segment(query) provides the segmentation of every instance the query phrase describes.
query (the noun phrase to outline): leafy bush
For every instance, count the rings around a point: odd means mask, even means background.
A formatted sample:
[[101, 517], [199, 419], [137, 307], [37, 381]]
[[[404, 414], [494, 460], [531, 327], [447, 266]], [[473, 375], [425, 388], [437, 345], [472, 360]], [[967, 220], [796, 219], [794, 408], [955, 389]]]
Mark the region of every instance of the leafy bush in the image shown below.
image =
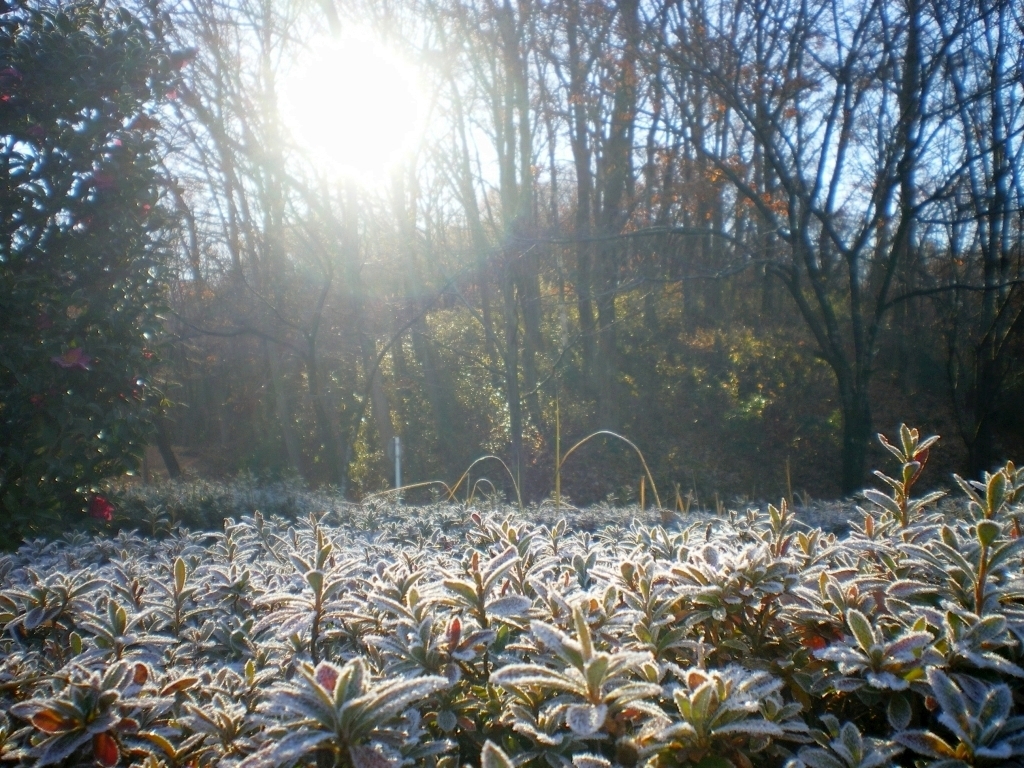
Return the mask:
[[965, 487], [958, 520], [915, 502], [910, 488], [924, 464], [927, 443], [907, 429], [894, 449], [901, 466], [889, 490], [845, 537], [808, 527], [788, 508], [664, 525], [638, 521], [581, 531], [575, 513], [555, 523], [453, 506], [416, 509], [341, 506], [299, 521], [253, 513], [210, 534], [175, 529], [160, 541], [125, 532], [112, 539], [76, 534], [61, 542], [33, 541], [0, 560], [0, 712], [0, 758], [22, 764], [317, 766], [646, 766], [862, 768], [892, 765], [1006, 766], [1024, 758], [1024, 721], [1019, 702], [1024, 689], [1024, 542], [1019, 533], [1024, 474], [1012, 465]]
[[5, 4], [0, 14], [0, 211], [0, 339], [0, 548], [16, 545], [23, 536], [54, 530], [87, 511], [102, 521], [110, 517], [110, 506], [95, 497], [100, 480], [120, 475], [137, 464], [148, 437], [152, 395], [149, 389], [164, 291], [160, 273], [166, 257], [162, 234], [166, 222], [158, 202], [160, 190], [151, 116], [172, 86], [176, 62], [150, 25], [124, 11], [78, 1], [48, 10]]

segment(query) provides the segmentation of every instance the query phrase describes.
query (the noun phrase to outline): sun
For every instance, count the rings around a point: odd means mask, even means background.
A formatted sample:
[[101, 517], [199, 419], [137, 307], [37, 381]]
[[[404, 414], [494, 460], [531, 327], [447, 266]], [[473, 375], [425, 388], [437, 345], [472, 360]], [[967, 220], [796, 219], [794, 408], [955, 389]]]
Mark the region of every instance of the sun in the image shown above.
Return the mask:
[[281, 79], [280, 99], [283, 121], [300, 147], [308, 154], [321, 171], [355, 178], [363, 183], [377, 183], [387, 178], [389, 169], [410, 153], [423, 127], [423, 107], [422, 90], [414, 68], [382, 44], [368, 30], [352, 30], [340, 38], [320, 41]]

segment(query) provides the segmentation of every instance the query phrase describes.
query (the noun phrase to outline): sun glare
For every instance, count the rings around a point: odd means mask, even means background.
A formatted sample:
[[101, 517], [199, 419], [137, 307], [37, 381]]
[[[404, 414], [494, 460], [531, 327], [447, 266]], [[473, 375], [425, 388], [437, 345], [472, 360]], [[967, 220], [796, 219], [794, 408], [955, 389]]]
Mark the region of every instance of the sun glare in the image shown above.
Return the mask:
[[339, 175], [353, 176], [363, 183], [378, 183], [386, 177], [389, 168], [409, 152], [422, 129], [422, 97], [415, 71], [410, 65], [381, 44], [367, 31], [361, 30], [314, 45], [307, 56], [299, 60], [281, 83], [281, 105], [285, 123], [299, 144], [322, 170]]

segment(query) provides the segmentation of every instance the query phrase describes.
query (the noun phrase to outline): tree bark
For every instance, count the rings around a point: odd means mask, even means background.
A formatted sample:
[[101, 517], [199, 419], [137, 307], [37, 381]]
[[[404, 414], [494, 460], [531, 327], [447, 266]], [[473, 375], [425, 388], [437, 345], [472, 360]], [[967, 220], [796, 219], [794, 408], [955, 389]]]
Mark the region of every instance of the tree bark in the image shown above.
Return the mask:
[[154, 419], [155, 425], [155, 435], [157, 447], [170, 479], [174, 480], [182, 477], [182, 471], [172, 446], [169, 432], [167, 428], [166, 419], [162, 416], [158, 416]]
[[288, 398], [288, 389], [283, 379], [281, 369], [279, 351], [276, 344], [271, 343], [264, 339], [263, 344], [265, 357], [268, 363], [273, 395], [275, 403], [275, 412], [285, 449], [289, 469], [296, 475], [301, 474], [301, 455], [294, 427], [290, 404]]

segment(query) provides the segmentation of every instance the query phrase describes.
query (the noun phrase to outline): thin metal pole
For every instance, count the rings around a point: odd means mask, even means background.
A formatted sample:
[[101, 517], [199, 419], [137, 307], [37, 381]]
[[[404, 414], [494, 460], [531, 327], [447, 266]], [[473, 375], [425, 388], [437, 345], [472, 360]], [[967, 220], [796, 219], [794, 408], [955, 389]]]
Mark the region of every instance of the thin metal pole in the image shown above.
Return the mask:
[[394, 451], [395, 473], [395, 488], [397, 489], [401, 488], [402, 481], [401, 478], [401, 441], [399, 436], [394, 436]]

